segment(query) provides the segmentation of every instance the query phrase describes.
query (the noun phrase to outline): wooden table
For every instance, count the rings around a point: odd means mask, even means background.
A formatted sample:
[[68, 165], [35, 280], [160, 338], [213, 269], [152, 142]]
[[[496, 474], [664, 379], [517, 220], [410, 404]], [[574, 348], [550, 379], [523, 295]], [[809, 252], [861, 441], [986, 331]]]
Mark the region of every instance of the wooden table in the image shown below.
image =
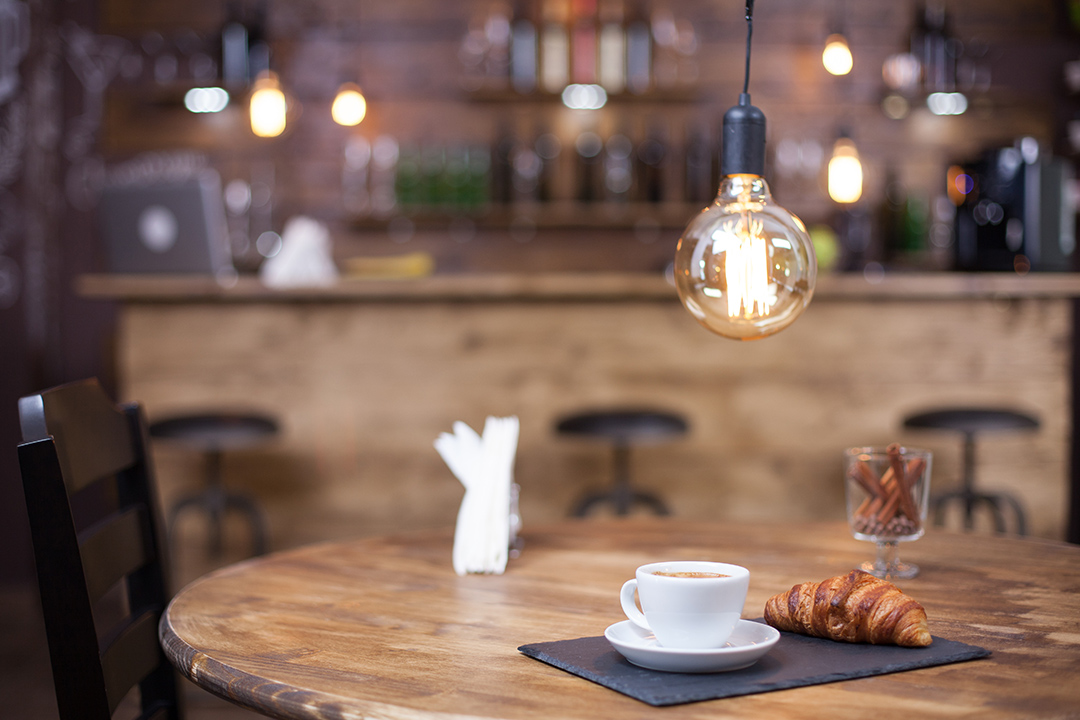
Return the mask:
[[716, 559], [747, 565], [753, 576], [743, 617], [760, 617], [766, 598], [804, 580], [820, 580], [846, 571], [872, 554], [872, 546], [852, 540], [843, 524], [764, 525], [702, 524], [664, 518], [569, 522], [525, 529], [525, 549], [502, 576], [455, 576], [451, 568], [451, 532], [432, 532], [315, 545], [239, 563], [197, 580], [176, 596], [161, 623], [161, 639], [171, 660], [193, 682], [239, 704], [278, 718], [581, 718], [701, 718], [721, 715], [753, 718], [980, 717], [1063, 717], [1080, 713], [1080, 547], [1037, 540], [935, 533], [902, 548], [901, 557], [922, 565], [921, 577], [897, 584], [926, 606], [933, 634], [991, 649], [987, 659], [856, 680], [658, 709], [519, 654], [518, 645], [602, 634], [606, 626], [623, 619], [616, 595], [637, 565], [660, 559]]

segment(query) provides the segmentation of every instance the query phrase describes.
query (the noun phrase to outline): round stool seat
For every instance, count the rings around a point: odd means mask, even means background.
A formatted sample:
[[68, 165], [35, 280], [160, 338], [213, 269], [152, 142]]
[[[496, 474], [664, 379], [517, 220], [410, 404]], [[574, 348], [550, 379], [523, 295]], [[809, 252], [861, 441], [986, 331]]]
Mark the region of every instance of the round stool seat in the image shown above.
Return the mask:
[[632, 444], [654, 440], [661, 440], [673, 436], [685, 434], [688, 428], [687, 422], [680, 416], [666, 412], [647, 410], [614, 410], [612, 411], [595, 411], [576, 414], [559, 421], [556, 427], [560, 434], [600, 437]]
[[682, 416], [670, 412], [648, 409], [607, 409], [581, 412], [562, 418], [555, 426], [559, 434], [607, 441], [612, 444], [614, 455], [614, 485], [611, 490], [589, 494], [577, 503], [571, 514], [580, 517], [587, 515], [594, 506], [608, 502], [613, 504], [617, 515], [626, 515], [635, 504], [645, 505], [658, 515], [670, 515], [668, 508], [660, 498], [652, 494], [634, 490], [630, 484], [629, 454], [630, 446], [663, 441], [686, 433], [689, 425]]
[[203, 490], [179, 500], [170, 511], [169, 522], [170, 530], [175, 528], [175, 521], [181, 512], [192, 507], [204, 509], [209, 516], [211, 552], [219, 556], [222, 550], [222, 521], [226, 512], [231, 509], [241, 512], [249, 519], [252, 527], [252, 547], [255, 555], [265, 554], [267, 547], [267, 524], [262, 510], [253, 498], [226, 489], [222, 480], [223, 452], [252, 447], [267, 441], [278, 433], [279, 428], [276, 420], [264, 414], [226, 411], [195, 413], [175, 416], [150, 423], [148, 430], [151, 437], [173, 441], [201, 451], [206, 455], [206, 484]]
[[905, 419], [904, 426], [910, 428], [955, 430], [964, 433], [974, 433], [986, 431], [998, 431], [1034, 429], [1039, 427], [1039, 421], [1031, 416], [1013, 410], [985, 408], [946, 408], [912, 415]]
[[278, 423], [268, 416], [253, 414], [220, 413], [179, 416], [157, 421], [150, 425], [149, 430], [151, 437], [180, 441], [204, 449], [216, 448], [223, 450], [230, 450], [248, 447], [261, 443], [278, 432]]
[[997, 532], [1006, 532], [1005, 509], [1010, 509], [1016, 520], [1017, 535], [1026, 535], [1026, 517], [1020, 501], [1010, 494], [1001, 492], [983, 492], [976, 489], [974, 473], [975, 463], [975, 436], [983, 432], [1035, 430], [1041, 425], [1036, 418], [1021, 412], [1009, 409], [982, 407], [946, 407], [910, 415], [903, 422], [904, 428], [954, 431], [963, 434], [963, 468], [962, 483], [959, 489], [937, 494], [931, 499], [936, 524], [943, 524], [945, 507], [951, 502], [958, 501], [963, 505], [965, 529], [972, 529], [974, 510], [980, 505], [986, 505], [991, 511]]

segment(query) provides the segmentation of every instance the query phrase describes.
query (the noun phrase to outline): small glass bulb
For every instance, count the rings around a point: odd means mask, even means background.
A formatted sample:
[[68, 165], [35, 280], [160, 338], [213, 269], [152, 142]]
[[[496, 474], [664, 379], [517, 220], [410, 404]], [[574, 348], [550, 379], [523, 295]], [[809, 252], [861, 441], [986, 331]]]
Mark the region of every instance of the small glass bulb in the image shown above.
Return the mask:
[[816, 280], [817, 262], [812, 242], [801, 220], [774, 202], [766, 181], [758, 175], [734, 174], [724, 178], [715, 201], [691, 221], [678, 242], [674, 264], [676, 286], [682, 303], [697, 321], [712, 332], [731, 339], [752, 340], [767, 337], [787, 327], [801, 314], [811, 300]]
[[281, 135], [286, 128], [287, 102], [276, 75], [268, 72], [260, 75], [254, 84], [249, 103], [250, 119], [251, 127], [254, 134], [260, 137], [275, 137]]
[[863, 179], [863, 170], [856, 146], [849, 138], [839, 138], [834, 146], [833, 154], [828, 164], [828, 193], [835, 202], [848, 204], [853, 203], [860, 199], [862, 193]]
[[845, 37], [839, 33], [828, 36], [822, 56], [823, 65], [828, 72], [836, 76], [846, 75], [851, 72], [853, 65], [853, 57]]
[[339, 89], [331, 107], [331, 114], [334, 121], [338, 124], [345, 126], [356, 126], [366, 117], [367, 102], [360, 88], [355, 83], [345, 83]]

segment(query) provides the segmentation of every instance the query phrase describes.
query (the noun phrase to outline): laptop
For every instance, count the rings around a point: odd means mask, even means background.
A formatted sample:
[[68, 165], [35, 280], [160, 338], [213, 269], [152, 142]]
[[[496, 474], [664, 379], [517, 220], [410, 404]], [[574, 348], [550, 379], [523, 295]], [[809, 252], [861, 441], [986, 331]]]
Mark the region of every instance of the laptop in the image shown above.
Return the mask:
[[215, 170], [205, 169], [188, 178], [151, 183], [114, 185], [103, 188], [98, 210], [100, 228], [107, 249], [108, 271], [115, 273], [154, 273], [222, 275], [233, 271], [228, 244], [228, 238], [220, 178]]

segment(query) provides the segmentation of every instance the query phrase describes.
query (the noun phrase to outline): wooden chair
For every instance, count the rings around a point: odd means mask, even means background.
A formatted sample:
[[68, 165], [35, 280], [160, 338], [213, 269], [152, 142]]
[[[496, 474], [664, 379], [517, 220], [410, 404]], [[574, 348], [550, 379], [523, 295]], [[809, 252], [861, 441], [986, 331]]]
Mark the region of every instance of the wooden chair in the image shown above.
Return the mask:
[[[19, 410], [23, 441], [18, 452], [31, 530], [60, 720], [108, 720], [136, 684], [139, 689], [140, 720], [179, 720], [177, 677], [158, 644], [158, 622], [167, 602], [167, 563], [161, 538], [156, 491], [147, 454], [146, 424], [138, 404], [115, 406], [95, 380], [85, 380], [19, 399]], [[107, 627], [97, 627], [109, 613], [119, 617]]]

